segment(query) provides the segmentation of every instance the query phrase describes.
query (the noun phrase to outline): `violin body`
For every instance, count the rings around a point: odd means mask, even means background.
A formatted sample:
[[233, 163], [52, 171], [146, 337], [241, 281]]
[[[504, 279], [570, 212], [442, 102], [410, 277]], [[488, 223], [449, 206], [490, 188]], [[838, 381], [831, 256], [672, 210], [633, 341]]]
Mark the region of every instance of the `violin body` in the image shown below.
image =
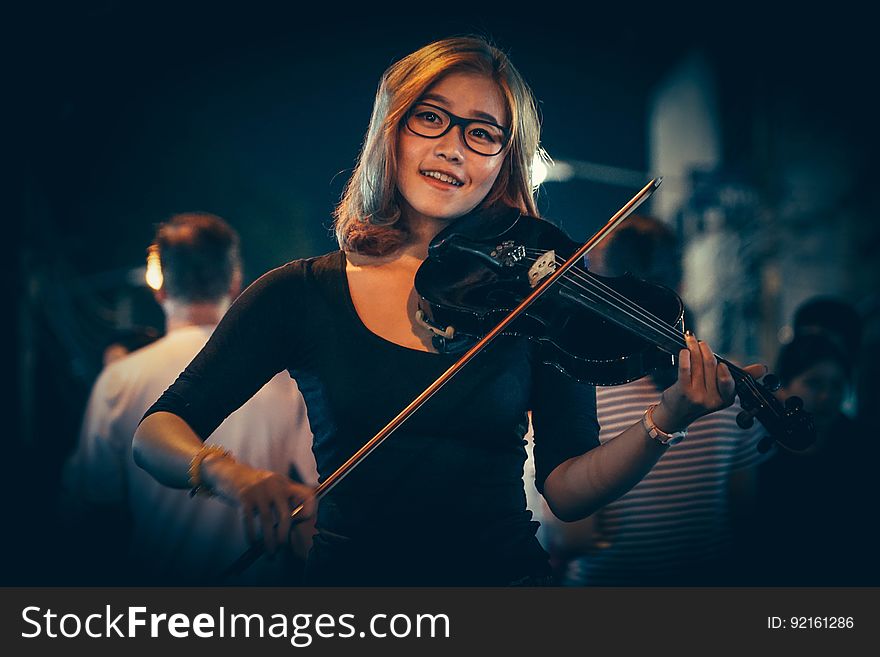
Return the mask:
[[[565, 261], [580, 247], [560, 229], [544, 220], [522, 215], [513, 209], [489, 214], [471, 213], [437, 235], [429, 248], [429, 257], [416, 274], [415, 285], [431, 323], [441, 328], [454, 327], [453, 343], [469, 345], [488, 332], [532, 291], [537, 258], [551, 251], [558, 260]], [[627, 275], [613, 278], [596, 275], [583, 266], [576, 265], [568, 282], [554, 287], [533, 304], [503, 333], [528, 337], [540, 343], [542, 361], [556, 367], [578, 381], [598, 385], [616, 385], [636, 380], [662, 367], [668, 367], [681, 347], [675, 342], [660, 346], [615, 323], [614, 312], [592, 297], [591, 290], [598, 286], [632, 301], [681, 334], [684, 307], [680, 299], [672, 290]], [[448, 340], [438, 335], [434, 346], [449, 349]]]
[[[441, 352], [474, 351], [491, 333], [524, 336], [539, 342], [541, 360], [581, 382], [597, 385], [616, 385], [635, 380], [673, 363], [672, 359], [686, 344], [683, 337], [683, 304], [673, 290], [626, 275], [612, 278], [595, 275], [573, 257], [587, 251], [554, 225], [506, 207], [489, 212], [471, 212], [441, 231], [429, 245], [428, 257], [416, 273], [415, 286], [421, 298], [419, 319], [435, 333], [434, 346]], [[765, 375], [763, 385], [743, 369], [715, 354], [730, 369], [742, 410], [736, 420], [745, 429], [757, 418], [770, 435], [758, 446], [764, 452], [775, 442], [792, 451], [803, 451], [816, 440], [812, 417], [803, 410], [801, 400], [792, 396], [783, 404], [772, 394], [779, 386], [778, 376]]]

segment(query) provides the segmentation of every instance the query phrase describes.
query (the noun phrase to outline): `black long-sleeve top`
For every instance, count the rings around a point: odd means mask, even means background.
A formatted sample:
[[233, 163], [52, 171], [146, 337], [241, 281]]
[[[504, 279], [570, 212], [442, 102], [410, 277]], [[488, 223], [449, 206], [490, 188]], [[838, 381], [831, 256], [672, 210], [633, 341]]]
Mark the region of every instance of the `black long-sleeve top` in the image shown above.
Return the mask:
[[[502, 336], [459, 373], [320, 502], [318, 529], [307, 570], [308, 583], [318, 585], [499, 585], [547, 573], [547, 557], [535, 538], [536, 524], [527, 510], [522, 480], [527, 411], [532, 410], [538, 489], [555, 466], [598, 445], [594, 387], [577, 383], [537, 359], [538, 349], [526, 338]], [[278, 371], [285, 369], [296, 379], [305, 401], [314, 438], [313, 450], [322, 481], [456, 361], [456, 356], [409, 349], [390, 342], [369, 331], [359, 319], [349, 293], [342, 251], [315, 258], [293, 261], [262, 276], [235, 301], [206, 346], [146, 415], [163, 410], [181, 416], [203, 440]]]

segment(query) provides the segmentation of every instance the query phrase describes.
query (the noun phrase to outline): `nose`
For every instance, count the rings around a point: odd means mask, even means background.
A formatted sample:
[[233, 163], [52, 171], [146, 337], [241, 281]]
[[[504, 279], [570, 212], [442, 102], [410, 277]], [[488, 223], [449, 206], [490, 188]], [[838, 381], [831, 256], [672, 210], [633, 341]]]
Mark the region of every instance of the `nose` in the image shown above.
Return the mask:
[[464, 126], [460, 125], [455, 125], [445, 134], [436, 140], [435, 153], [438, 157], [441, 157], [450, 161], [458, 162], [462, 161], [466, 147], [463, 134]]

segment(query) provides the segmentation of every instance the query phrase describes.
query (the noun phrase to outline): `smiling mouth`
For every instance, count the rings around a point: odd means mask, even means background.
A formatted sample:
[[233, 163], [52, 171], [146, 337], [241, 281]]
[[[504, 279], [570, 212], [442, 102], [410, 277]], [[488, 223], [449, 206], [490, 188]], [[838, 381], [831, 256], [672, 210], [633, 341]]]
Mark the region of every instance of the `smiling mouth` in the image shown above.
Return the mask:
[[450, 184], [456, 187], [463, 186], [463, 182], [447, 174], [435, 171], [420, 171], [420, 174], [426, 177], [432, 178], [439, 181]]

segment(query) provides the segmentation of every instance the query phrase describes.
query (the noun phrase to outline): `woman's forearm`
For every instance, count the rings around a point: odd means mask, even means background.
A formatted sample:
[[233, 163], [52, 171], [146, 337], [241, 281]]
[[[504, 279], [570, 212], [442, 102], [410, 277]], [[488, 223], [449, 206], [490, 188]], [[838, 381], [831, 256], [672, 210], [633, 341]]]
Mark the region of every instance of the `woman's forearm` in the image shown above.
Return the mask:
[[132, 448], [135, 463], [149, 473], [158, 481], [167, 486], [177, 488], [187, 488], [189, 484], [189, 467], [192, 460], [203, 446], [203, 442], [199, 437], [183, 419], [172, 413], [160, 411], [150, 415], [143, 420], [135, 432]]
[[[253, 541], [259, 536], [266, 542], [266, 549], [273, 554], [277, 545], [288, 543], [290, 539], [291, 516], [286, 510], [291, 510], [299, 503], [303, 504], [302, 519], [314, 515], [315, 501], [311, 487], [295, 483], [287, 477], [268, 470], [258, 469], [237, 461], [227, 453], [205, 455], [203, 451], [201, 461], [196, 461], [199, 483], [228, 503], [241, 507], [245, 512], [247, 537]], [[205, 445], [200, 438], [182, 418], [169, 412], [156, 412], [143, 420], [136, 431], [133, 442], [134, 461], [162, 484], [176, 488], [187, 488], [195, 484], [190, 478], [190, 467]], [[256, 522], [260, 528], [259, 535], [254, 527]]]
[[552, 471], [545, 481], [544, 494], [550, 508], [559, 519], [569, 522], [582, 519], [626, 493], [646, 475], [667, 449], [656, 440], [650, 437], [641, 422], [636, 423], [608, 442], [581, 455], [567, 460]]

